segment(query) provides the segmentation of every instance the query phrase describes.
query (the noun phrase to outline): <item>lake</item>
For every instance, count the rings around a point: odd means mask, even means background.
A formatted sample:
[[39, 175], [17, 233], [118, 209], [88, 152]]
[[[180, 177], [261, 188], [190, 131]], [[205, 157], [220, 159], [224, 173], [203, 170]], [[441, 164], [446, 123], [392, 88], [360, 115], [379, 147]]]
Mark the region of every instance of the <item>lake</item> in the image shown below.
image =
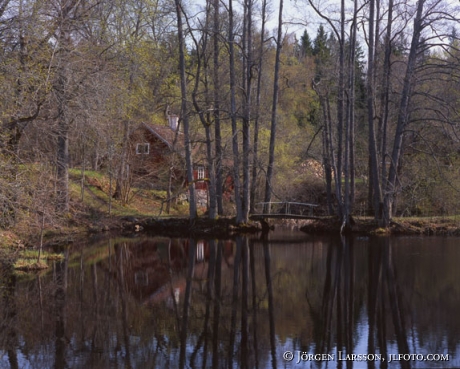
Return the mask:
[[460, 368], [460, 244], [458, 238], [438, 237], [318, 237], [288, 230], [272, 232], [265, 240], [254, 236], [225, 240], [174, 239], [142, 235], [110, 238], [95, 236], [83, 244], [73, 244], [62, 250], [65, 256], [63, 261], [50, 263], [50, 269], [40, 274], [15, 274], [8, 270], [2, 270], [0, 312], [0, 368], [249, 368]]

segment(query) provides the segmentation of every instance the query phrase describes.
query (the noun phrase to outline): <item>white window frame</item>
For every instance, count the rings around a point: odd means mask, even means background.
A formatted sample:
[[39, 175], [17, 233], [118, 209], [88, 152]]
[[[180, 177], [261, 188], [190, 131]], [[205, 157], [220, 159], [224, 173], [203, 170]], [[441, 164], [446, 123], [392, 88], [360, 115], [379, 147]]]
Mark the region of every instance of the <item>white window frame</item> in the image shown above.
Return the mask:
[[197, 171], [197, 179], [204, 179], [205, 177], [205, 170], [204, 166], [198, 166]]
[[[136, 154], [140, 155], [143, 154], [149, 154], [150, 148], [150, 144], [148, 143], [137, 143], [136, 148]], [[142, 150], [139, 148], [143, 147], [143, 149]]]

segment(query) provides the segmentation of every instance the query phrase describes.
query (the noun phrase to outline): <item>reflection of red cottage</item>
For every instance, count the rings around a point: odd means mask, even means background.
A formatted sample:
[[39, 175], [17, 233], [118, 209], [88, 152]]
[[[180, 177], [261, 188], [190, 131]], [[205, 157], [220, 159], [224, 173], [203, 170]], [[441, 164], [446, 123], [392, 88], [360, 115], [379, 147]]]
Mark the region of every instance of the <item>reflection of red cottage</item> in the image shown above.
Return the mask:
[[[189, 250], [190, 244], [188, 239], [172, 239], [159, 237], [145, 239], [131, 243], [115, 244], [112, 256], [101, 263], [102, 267], [125, 286], [126, 290], [138, 301], [146, 305], [155, 305], [161, 303], [168, 303], [173, 296], [178, 299], [182, 297], [186, 286], [186, 272], [189, 260]], [[211, 248], [217, 245], [210, 245], [208, 241], [198, 240], [196, 244], [194, 274], [193, 279], [195, 283], [205, 281], [208, 277], [208, 268], [210, 261]], [[222, 261], [221, 268], [223, 277], [230, 276], [233, 269], [234, 255], [234, 243], [230, 241], [219, 241], [222, 253]], [[123, 255], [129, 255], [129, 259], [124, 259]], [[114, 264], [118, 267], [113, 268]]]
[[[165, 190], [170, 186], [173, 191], [186, 186], [184, 134], [178, 129], [178, 117], [174, 115], [169, 115], [169, 126], [157, 125], [142, 123], [130, 133], [130, 166], [134, 179], [134, 184], [141, 187]], [[206, 206], [208, 195], [208, 173], [205, 165], [204, 144], [192, 139], [192, 153], [194, 161], [193, 175], [197, 197], [198, 206]]]

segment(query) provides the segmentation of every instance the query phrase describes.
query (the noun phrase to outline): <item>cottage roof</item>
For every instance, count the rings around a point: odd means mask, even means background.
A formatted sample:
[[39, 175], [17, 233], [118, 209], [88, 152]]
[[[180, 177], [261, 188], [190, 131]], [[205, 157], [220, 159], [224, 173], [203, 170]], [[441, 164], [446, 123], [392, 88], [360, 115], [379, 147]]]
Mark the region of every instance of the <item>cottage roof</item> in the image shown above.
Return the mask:
[[[164, 125], [158, 125], [150, 124], [142, 122], [140, 127], [143, 127], [163, 142], [168, 146], [170, 150], [178, 152], [181, 156], [185, 157], [184, 135], [179, 129], [174, 130], [168, 126]], [[204, 160], [205, 155], [205, 151], [203, 145], [204, 139], [199, 137], [195, 141], [192, 137], [192, 154], [194, 157], [195, 161], [200, 161]]]
[[176, 147], [183, 148], [183, 133], [177, 130], [176, 131], [172, 130], [169, 126], [165, 126], [149, 124], [143, 122], [142, 125], [149, 131], [157, 137], [167, 145], [172, 151], [175, 142]]

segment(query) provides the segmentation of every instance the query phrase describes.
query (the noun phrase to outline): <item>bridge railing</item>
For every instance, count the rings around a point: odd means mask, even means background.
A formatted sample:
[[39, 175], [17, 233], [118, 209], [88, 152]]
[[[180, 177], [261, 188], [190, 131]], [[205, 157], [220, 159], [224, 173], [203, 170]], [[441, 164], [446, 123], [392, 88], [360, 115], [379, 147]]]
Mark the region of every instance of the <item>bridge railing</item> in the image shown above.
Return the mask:
[[[276, 214], [299, 215], [307, 215], [312, 216], [314, 208], [320, 206], [316, 204], [295, 202], [258, 202], [255, 210], [260, 214], [264, 213], [269, 214]], [[264, 209], [268, 203], [268, 212], [264, 212]]]

